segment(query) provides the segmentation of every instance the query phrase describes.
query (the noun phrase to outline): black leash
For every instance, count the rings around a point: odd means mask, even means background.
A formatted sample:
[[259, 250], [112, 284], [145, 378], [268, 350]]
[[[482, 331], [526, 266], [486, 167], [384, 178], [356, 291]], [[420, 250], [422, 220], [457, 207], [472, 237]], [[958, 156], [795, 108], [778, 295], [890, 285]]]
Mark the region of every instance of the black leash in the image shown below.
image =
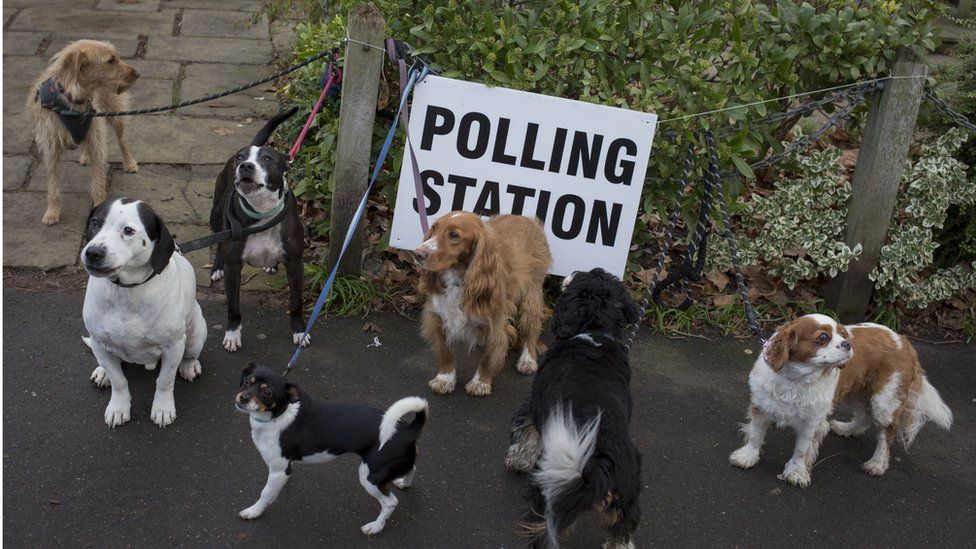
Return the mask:
[[267, 77], [240, 85], [233, 88], [202, 97], [173, 104], [155, 107], [114, 112], [80, 111], [70, 110], [56, 104], [47, 104], [43, 106], [64, 117], [107, 117], [151, 114], [185, 107], [207, 102], [252, 88], [287, 75], [320, 59], [327, 57], [332, 58], [339, 48], [337, 47], [330, 50], [317, 53], [305, 60]]
[[233, 197], [238, 195], [236, 189], [229, 193], [224, 205], [224, 218], [230, 229], [225, 230], [177, 245], [177, 251], [184, 253], [208, 247], [214, 244], [226, 241], [240, 241], [242, 238], [268, 230], [281, 222], [289, 211], [291, 202], [288, 198], [292, 191], [286, 187], [283, 206], [280, 212], [273, 217], [270, 222], [262, 225], [243, 226], [233, 213]]

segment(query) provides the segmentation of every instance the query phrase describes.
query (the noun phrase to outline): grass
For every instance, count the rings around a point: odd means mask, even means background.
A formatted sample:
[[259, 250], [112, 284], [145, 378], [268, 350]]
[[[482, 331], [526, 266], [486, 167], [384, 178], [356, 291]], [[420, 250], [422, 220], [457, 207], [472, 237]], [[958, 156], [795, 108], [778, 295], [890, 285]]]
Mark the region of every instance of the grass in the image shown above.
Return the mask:
[[[330, 294], [327, 299], [324, 309], [326, 313], [332, 316], [363, 316], [369, 313], [376, 304], [387, 300], [388, 296], [377, 288], [373, 282], [360, 276], [336, 277]], [[323, 287], [329, 273], [325, 269], [306, 264], [306, 275], [308, 279], [308, 286], [313, 295], [317, 298]]]
[[964, 314], [962, 332], [967, 343], [970, 343], [976, 340], [976, 307], [970, 307]]

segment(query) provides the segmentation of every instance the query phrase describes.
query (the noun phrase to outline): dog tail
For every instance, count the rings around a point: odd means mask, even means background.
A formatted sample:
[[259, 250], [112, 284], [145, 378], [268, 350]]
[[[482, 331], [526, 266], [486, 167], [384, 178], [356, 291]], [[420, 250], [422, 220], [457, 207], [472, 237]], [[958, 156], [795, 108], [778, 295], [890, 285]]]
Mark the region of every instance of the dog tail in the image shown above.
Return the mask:
[[251, 145], [259, 147], [265, 145], [273, 132], [280, 124], [295, 114], [299, 109], [298, 105], [293, 107], [280, 113], [268, 121], [261, 129], [252, 140]]
[[527, 526], [526, 532], [537, 538], [536, 543], [541, 542], [543, 536], [547, 536], [549, 547], [559, 547], [559, 534], [569, 527], [580, 513], [594, 504], [605, 496], [610, 486], [610, 477], [602, 460], [592, 459], [597, 439], [601, 417], [599, 413], [580, 427], [576, 424], [570, 406], [559, 406], [553, 410], [544, 427], [541, 436], [543, 450], [531, 479], [540, 492], [544, 503], [545, 528]]
[[416, 413], [415, 419], [411, 422], [410, 427], [418, 431], [424, 426], [428, 408], [428, 401], [419, 397], [406, 397], [395, 402], [387, 409], [382, 418], [379, 430], [379, 448], [381, 448], [394, 436], [397, 431], [399, 422], [402, 417], [410, 413]]
[[909, 394], [909, 400], [906, 419], [900, 425], [898, 431], [898, 437], [906, 449], [912, 444], [916, 436], [925, 423], [930, 421], [946, 430], [950, 429], [953, 419], [952, 412], [941, 397], [939, 393], [929, 382], [924, 374], [921, 374], [921, 388], [913, 387]]

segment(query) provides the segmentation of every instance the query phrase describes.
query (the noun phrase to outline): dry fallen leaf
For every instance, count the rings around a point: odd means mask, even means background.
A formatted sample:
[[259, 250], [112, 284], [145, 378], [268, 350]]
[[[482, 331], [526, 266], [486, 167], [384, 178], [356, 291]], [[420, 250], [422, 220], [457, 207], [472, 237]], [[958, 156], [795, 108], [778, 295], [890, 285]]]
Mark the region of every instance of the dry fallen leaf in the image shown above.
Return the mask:
[[731, 294], [724, 294], [713, 297], [713, 305], [716, 307], [725, 307], [731, 304], [736, 298], [736, 296]]
[[714, 269], [705, 275], [706, 279], [708, 280], [713, 284], [714, 284], [718, 292], [722, 292], [727, 286], [729, 282], [729, 278], [725, 274], [718, 270]]
[[234, 135], [237, 133], [233, 129], [224, 127], [220, 127], [213, 130], [213, 132], [219, 135], [224, 137]]
[[380, 333], [381, 331], [379, 327], [375, 324], [371, 322], [365, 322], [362, 327], [362, 332], [367, 332]]

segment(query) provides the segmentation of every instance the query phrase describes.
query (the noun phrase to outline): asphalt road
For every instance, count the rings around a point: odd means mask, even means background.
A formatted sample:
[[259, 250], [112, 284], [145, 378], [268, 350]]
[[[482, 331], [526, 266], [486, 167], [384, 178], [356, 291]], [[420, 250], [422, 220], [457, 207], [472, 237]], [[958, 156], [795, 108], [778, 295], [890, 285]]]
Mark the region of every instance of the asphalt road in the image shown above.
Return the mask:
[[[250, 359], [281, 367], [292, 353], [284, 306], [266, 295], [245, 303], [244, 350], [229, 355], [220, 346], [225, 311], [218, 301], [203, 302], [211, 332], [202, 356], [203, 376], [192, 383], [177, 379], [177, 422], [163, 431], [148, 419], [155, 373], [134, 366], [127, 369], [133, 395], [132, 421], [112, 431], [101, 420], [109, 394], [87, 381], [95, 362], [81, 342], [83, 293], [32, 293], [6, 289], [3, 296], [3, 541], [13, 547], [211, 547], [257, 545], [268, 547], [519, 547], [513, 524], [521, 513], [524, 479], [503, 469], [509, 419], [531, 383], [509, 367], [488, 398], [472, 398], [461, 392], [445, 397], [433, 396], [424, 384], [434, 374], [433, 358], [420, 339], [416, 323], [396, 315], [375, 315], [367, 319], [382, 330], [377, 334], [362, 332], [362, 319], [328, 319], [318, 325], [292, 379], [318, 398], [385, 406], [405, 395], [422, 395], [431, 401], [431, 415], [422, 439], [415, 487], [399, 495], [400, 504], [380, 536], [367, 540], [358, 529], [377, 515], [379, 505], [357, 484], [355, 456], [297, 470], [279, 500], [258, 521], [244, 522], [235, 514], [258, 498], [267, 471], [251, 442], [246, 419], [231, 407], [240, 368]], [[972, 547], [976, 538], [976, 346], [917, 344], [924, 366], [956, 415], [951, 434], [926, 426], [909, 453], [896, 449], [891, 471], [881, 480], [862, 474], [857, 466], [872, 454], [873, 440], [827, 437], [809, 489], [799, 490], [776, 479], [792, 449], [792, 436], [770, 432], [763, 460], [751, 472], [731, 468], [725, 458], [740, 443], [737, 428], [748, 401], [746, 381], [754, 347], [750, 341], [670, 340], [643, 332], [633, 354], [636, 410], [631, 430], [644, 455], [643, 519], [637, 537], [639, 547], [771, 547], [798, 546]], [[594, 515], [580, 522], [568, 547], [596, 547], [602, 541]], [[461, 380], [473, 374], [476, 357], [462, 359]], [[377, 335], [382, 346], [368, 348]]]

